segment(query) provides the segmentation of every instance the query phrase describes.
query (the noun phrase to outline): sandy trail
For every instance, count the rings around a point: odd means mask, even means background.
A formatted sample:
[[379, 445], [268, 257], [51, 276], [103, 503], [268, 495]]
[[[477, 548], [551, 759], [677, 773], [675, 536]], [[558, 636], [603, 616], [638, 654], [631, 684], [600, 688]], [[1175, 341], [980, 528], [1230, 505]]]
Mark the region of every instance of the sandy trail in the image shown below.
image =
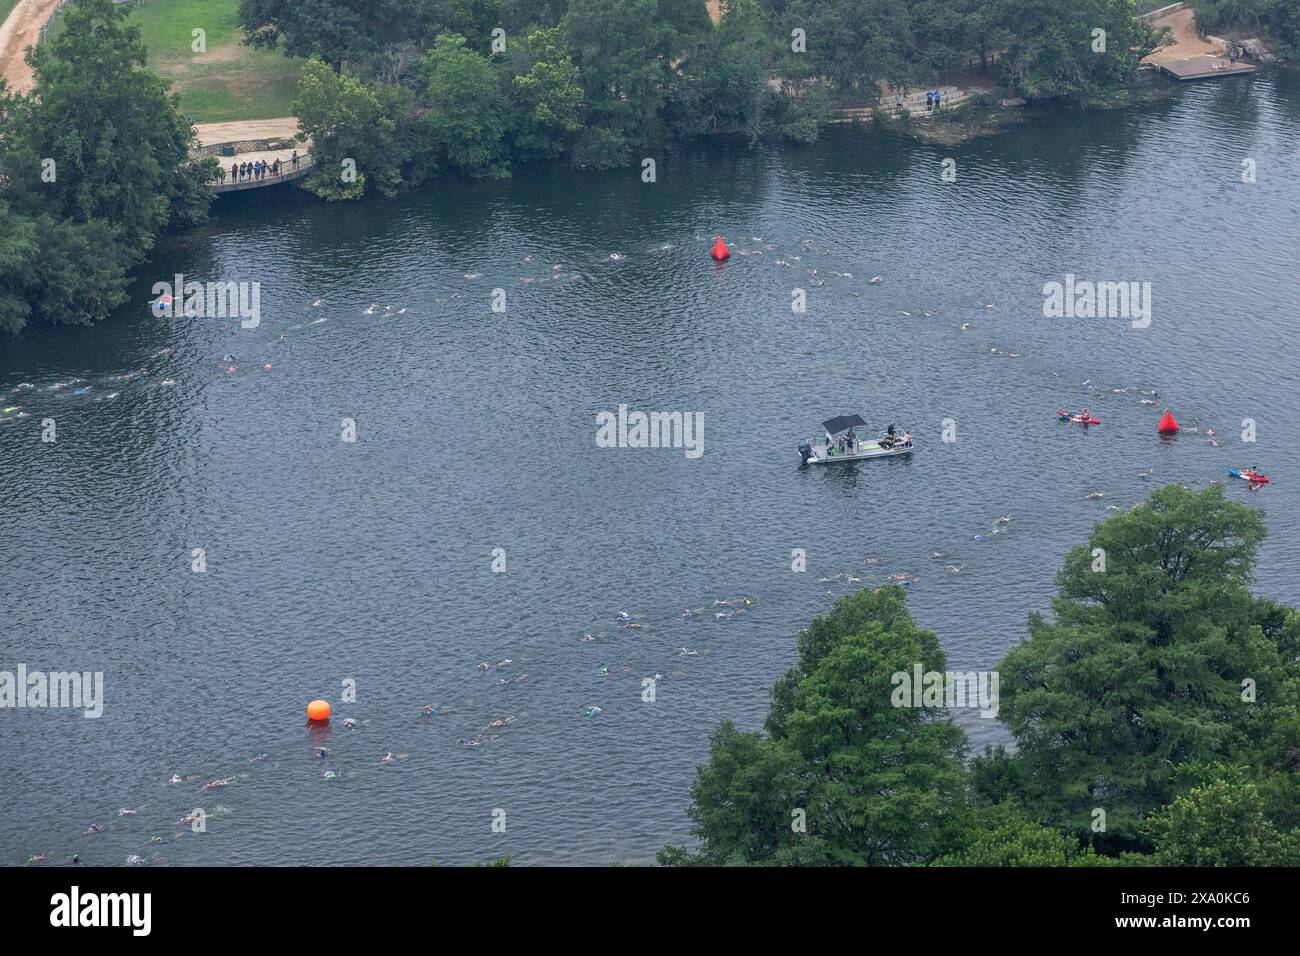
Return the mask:
[[5, 80], [12, 91], [26, 92], [31, 88], [33, 80], [32, 71], [25, 61], [24, 54], [26, 47], [35, 45], [39, 39], [41, 28], [59, 6], [59, 0], [20, 0], [0, 27], [0, 76]]
[[212, 144], [267, 139], [289, 139], [299, 132], [298, 121], [294, 116], [261, 120], [235, 121], [218, 123], [196, 124], [195, 128], [201, 144]]
[[1169, 26], [1176, 40], [1175, 45], [1160, 48], [1143, 59], [1146, 63], [1165, 63], [1203, 54], [1218, 55], [1226, 52], [1223, 45], [1209, 42], [1202, 38], [1197, 31], [1194, 12], [1190, 7], [1154, 19], [1150, 24], [1158, 30], [1161, 26]]

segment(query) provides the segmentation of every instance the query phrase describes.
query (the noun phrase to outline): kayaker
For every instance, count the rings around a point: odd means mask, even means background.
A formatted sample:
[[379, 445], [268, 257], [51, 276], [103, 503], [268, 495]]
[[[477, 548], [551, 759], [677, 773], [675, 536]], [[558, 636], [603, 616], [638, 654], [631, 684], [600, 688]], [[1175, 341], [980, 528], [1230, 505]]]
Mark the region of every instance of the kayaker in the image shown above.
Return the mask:
[[1090, 413], [1090, 409], [1088, 406], [1084, 406], [1080, 414], [1080, 420], [1086, 423], [1091, 417]]
[[1252, 478], [1258, 474], [1258, 466], [1252, 466], [1242, 470], [1241, 474], [1245, 477]]

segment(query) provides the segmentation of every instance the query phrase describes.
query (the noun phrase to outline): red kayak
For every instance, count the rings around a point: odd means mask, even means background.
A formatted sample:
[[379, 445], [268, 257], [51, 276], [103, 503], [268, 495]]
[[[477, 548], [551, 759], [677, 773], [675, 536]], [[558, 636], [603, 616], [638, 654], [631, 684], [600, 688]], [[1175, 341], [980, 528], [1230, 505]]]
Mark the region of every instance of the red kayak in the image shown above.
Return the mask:
[[1079, 415], [1058, 410], [1057, 414], [1061, 421], [1080, 423], [1086, 425], [1101, 424], [1100, 420], [1092, 417], [1084, 418]]
[[1246, 480], [1251, 483], [1260, 484], [1268, 483], [1272, 480], [1267, 476], [1260, 474], [1248, 475], [1234, 468], [1227, 468], [1227, 472], [1234, 477], [1239, 479]]

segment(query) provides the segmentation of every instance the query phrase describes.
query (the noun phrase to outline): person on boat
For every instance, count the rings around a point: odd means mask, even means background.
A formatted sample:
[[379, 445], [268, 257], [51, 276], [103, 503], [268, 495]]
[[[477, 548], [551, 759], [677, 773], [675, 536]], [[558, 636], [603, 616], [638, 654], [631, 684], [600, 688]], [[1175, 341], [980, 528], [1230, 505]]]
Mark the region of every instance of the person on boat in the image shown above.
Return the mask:
[[850, 454], [853, 453], [856, 436], [851, 427], [846, 434], [845, 437], [847, 448]]

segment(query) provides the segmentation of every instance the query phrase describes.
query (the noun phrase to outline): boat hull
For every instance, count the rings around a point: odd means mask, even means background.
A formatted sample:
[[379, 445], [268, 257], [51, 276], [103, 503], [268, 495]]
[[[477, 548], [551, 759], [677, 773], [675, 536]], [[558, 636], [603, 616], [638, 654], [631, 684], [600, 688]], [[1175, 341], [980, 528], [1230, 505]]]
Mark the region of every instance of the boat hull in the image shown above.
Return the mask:
[[910, 442], [897, 444], [889, 448], [882, 447], [876, 442], [863, 443], [860, 449], [852, 453], [837, 451], [830, 455], [825, 445], [802, 446], [801, 453], [804, 464], [838, 464], [887, 457], [896, 457], [912, 453], [914, 445]]

